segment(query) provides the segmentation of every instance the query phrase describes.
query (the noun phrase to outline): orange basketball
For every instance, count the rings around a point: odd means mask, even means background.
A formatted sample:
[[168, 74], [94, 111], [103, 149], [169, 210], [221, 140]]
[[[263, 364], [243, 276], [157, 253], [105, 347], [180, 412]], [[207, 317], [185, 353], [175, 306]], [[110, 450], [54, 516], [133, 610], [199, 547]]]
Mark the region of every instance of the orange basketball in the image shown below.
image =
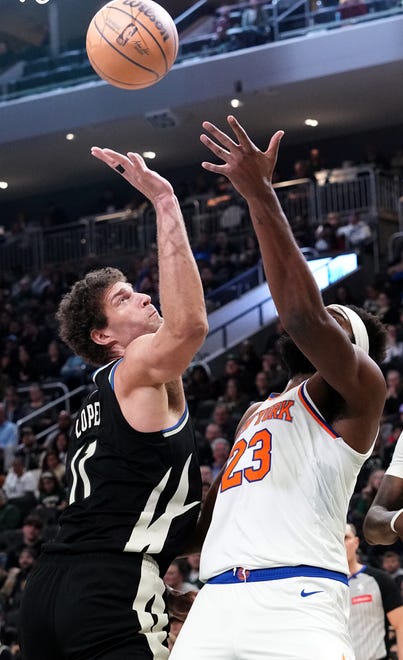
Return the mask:
[[88, 28], [86, 39], [86, 47], [89, 60], [96, 73], [103, 79], [112, 85], [126, 89], [141, 89], [155, 84], [168, 73], [175, 61], [178, 50], [178, 33], [173, 19], [165, 9], [152, 0], [112, 0], [99, 10], [92, 19]]

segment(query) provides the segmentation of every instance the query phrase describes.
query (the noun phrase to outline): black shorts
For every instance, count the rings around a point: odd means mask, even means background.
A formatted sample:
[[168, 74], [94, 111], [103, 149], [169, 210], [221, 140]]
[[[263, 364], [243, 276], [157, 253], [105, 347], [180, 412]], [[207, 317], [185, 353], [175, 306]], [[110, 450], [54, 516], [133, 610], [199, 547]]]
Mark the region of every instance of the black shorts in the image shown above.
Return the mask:
[[23, 660], [166, 660], [169, 654], [167, 644], [168, 619], [165, 603], [165, 589], [156, 564], [150, 557], [119, 555], [108, 553], [88, 553], [72, 555], [52, 553], [43, 553], [27, 581], [20, 610], [19, 636]]

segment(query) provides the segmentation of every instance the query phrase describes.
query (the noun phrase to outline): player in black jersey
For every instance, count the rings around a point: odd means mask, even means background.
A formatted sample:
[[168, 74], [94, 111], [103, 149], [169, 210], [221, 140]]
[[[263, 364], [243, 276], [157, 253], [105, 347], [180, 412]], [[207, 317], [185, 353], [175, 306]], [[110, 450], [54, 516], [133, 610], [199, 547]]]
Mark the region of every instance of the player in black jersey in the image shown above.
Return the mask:
[[131, 152], [126, 156], [107, 149], [93, 148], [92, 154], [116, 170], [153, 203], [156, 213], [162, 319], [147, 295], [135, 292], [120, 271], [110, 267], [91, 272], [75, 284], [61, 301], [57, 315], [62, 339], [81, 357], [98, 367], [94, 375], [96, 388], [82, 405], [75, 419], [69, 447], [67, 471], [69, 486], [69, 505], [60, 518], [60, 529], [54, 542], [47, 544], [27, 585], [21, 609], [20, 640], [23, 660], [163, 660], [168, 657], [167, 636], [168, 621], [162, 577], [173, 558], [182, 552], [197, 520], [201, 495], [201, 482], [194, 437], [185, 400], [181, 376], [204, 341], [208, 326], [201, 282], [188, 240], [180, 208], [170, 183], [148, 168], [140, 156]]

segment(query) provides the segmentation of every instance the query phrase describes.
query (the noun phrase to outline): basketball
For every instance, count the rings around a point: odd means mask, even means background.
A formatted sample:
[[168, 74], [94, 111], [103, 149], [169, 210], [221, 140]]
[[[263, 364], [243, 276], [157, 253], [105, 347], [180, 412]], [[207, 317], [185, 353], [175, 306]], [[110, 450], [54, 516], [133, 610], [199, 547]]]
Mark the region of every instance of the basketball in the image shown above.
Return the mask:
[[86, 37], [86, 49], [89, 60], [96, 73], [105, 81], [116, 87], [133, 90], [145, 88], [158, 82], [169, 72], [177, 56], [179, 39], [175, 24], [169, 13], [153, 0], [111, 0], [96, 13], [89, 24]]

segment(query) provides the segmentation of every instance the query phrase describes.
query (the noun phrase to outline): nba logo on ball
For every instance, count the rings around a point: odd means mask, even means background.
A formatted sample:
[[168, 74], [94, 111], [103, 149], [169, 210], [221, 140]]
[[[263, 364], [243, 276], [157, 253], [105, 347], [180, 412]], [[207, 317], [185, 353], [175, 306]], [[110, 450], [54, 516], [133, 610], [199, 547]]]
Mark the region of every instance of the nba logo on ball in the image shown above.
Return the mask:
[[179, 41], [176, 26], [170, 14], [162, 7], [152, 0], [112, 0], [98, 11], [92, 19], [87, 31], [86, 47], [89, 60], [96, 73], [103, 79], [112, 85], [126, 89], [140, 89], [153, 85], [164, 77], [170, 70], [176, 59]]

